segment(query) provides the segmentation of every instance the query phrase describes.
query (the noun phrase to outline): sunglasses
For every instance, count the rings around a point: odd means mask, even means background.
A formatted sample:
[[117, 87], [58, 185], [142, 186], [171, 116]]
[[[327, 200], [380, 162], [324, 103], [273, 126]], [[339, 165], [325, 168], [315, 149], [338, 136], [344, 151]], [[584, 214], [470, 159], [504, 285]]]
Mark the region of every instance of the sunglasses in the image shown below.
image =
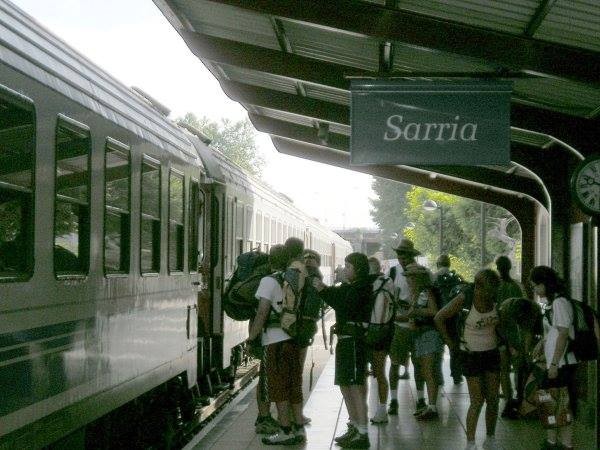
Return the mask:
[[306, 256], [305, 254], [303, 258], [306, 259], [315, 259], [317, 258], [313, 255], [307, 254]]

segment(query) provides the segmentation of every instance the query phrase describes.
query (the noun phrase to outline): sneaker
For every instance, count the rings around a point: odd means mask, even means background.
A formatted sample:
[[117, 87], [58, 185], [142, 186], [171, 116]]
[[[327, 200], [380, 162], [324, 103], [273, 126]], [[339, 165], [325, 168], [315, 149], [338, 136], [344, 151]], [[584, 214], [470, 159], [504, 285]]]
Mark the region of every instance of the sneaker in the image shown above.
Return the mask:
[[389, 422], [388, 421], [388, 414], [385, 408], [378, 408], [377, 412], [374, 416], [374, 417], [370, 419], [371, 422], [375, 424], [380, 424]]
[[393, 398], [390, 402], [390, 405], [388, 410], [388, 414], [391, 415], [397, 415], [398, 413], [398, 401], [394, 399]]
[[280, 427], [278, 422], [270, 416], [262, 418], [258, 418], [255, 423], [255, 430], [256, 434], [264, 434], [269, 435], [277, 433], [279, 431]]
[[357, 431], [356, 427], [352, 424], [348, 424], [348, 428], [346, 432], [343, 434], [339, 436], [334, 438], [334, 440], [336, 443], [340, 444], [345, 441], [352, 437]]
[[427, 407], [427, 405], [424, 399], [419, 399], [416, 404], [416, 411], [412, 414], [415, 416], [417, 416], [421, 414]]
[[417, 420], [422, 421], [424, 421], [434, 419], [438, 417], [439, 416], [438, 412], [430, 407], [426, 407], [420, 414], [416, 416]]
[[293, 428], [293, 432], [297, 439], [297, 443], [302, 443], [306, 441], [306, 432], [304, 426], [305, 425], [294, 425]]
[[498, 443], [494, 437], [487, 436], [483, 444], [482, 448], [488, 450], [501, 450], [502, 448]]
[[294, 445], [298, 443], [298, 439], [293, 432], [287, 433], [286, 434], [283, 430], [279, 430], [278, 432], [272, 435], [262, 438], [262, 443], [266, 445]]
[[354, 449], [365, 449], [370, 447], [370, 444], [368, 434], [361, 434], [357, 432], [349, 439], [340, 444], [341, 448]]

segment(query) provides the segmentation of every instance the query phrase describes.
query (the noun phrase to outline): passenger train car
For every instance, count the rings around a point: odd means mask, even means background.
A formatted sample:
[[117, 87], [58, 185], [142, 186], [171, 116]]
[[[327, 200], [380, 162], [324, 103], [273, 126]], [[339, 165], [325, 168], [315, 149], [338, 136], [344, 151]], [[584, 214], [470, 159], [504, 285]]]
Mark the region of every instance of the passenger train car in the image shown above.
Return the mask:
[[213, 382], [228, 382], [240, 360], [239, 349], [247, 334], [247, 324], [225, 318], [220, 306], [221, 295], [239, 254], [252, 248], [267, 249], [293, 235], [302, 238], [307, 246], [321, 252], [327, 278], [351, 249], [349, 244], [297, 209], [288, 199], [250, 177], [228, 159], [211, 148], [202, 133], [176, 125], [167, 118], [165, 108], [140, 91], [125, 87], [6, 0], [0, 2], [0, 449], [135, 447], [167, 448], [176, 446], [178, 425], [195, 412], [197, 397], [214, 393]]

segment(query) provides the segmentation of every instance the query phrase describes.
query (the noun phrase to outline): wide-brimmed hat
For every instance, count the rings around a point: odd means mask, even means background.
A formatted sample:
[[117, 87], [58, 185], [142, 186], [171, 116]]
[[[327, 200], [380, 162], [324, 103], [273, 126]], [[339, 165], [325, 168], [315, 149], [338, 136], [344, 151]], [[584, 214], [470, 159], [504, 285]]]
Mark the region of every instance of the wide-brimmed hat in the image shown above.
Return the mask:
[[421, 254], [421, 252], [414, 248], [414, 244], [411, 240], [407, 239], [402, 239], [398, 245], [398, 246], [393, 249], [399, 254], [407, 254], [411, 255], [416, 256]]

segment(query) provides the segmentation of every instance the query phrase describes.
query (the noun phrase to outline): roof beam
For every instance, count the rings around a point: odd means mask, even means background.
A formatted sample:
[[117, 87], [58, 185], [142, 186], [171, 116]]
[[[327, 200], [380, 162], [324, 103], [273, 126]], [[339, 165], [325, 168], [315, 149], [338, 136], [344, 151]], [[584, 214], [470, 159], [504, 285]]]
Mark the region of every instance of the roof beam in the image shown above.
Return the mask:
[[[233, 82], [222, 81], [221, 85], [225, 93], [234, 101], [292, 113], [313, 118], [317, 120], [337, 123], [350, 126], [349, 110], [347, 106], [325, 101], [307, 98], [274, 90]], [[593, 152], [592, 146], [600, 141], [600, 121], [578, 118], [547, 110], [540, 110], [534, 107], [517, 103], [511, 103], [511, 126], [550, 135], [567, 143], [577, 148], [584, 153]], [[582, 123], [588, 123], [589, 127], [582, 127]]]
[[556, 0], [541, 0], [539, 5], [527, 26], [524, 32], [525, 36], [532, 37], [535, 33], [541, 24], [556, 2]]
[[[546, 198], [542, 188], [538, 183], [530, 179], [501, 172], [478, 166], [418, 166], [414, 168], [453, 177], [465, 179], [483, 185], [487, 185], [524, 194], [533, 198], [546, 207]], [[350, 141], [347, 136], [329, 132], [327, 142], [322, 142], [319, 138], [315, 129], [254, 114], [249, 114], [250, 119], [258, 131], [320, 147], [326, 147], [332, 150], [349, 153]], [[353, 166], [352, 169], [359, 168]]]
[[511, 34], [494, 30], [488, 30], [459, 23], [356, 0], [316, 0], [299, 2], [292, 0], [218, 0], [218, 4], [225, 4], [260, 13], [356, 33], [387, 41], [398, 41], [418, 46], [462, 55], [496, 63], [503, 68], [533, 71], [598, 85], [598, 73], [600, 73], [600, 54], [591, 51]]

